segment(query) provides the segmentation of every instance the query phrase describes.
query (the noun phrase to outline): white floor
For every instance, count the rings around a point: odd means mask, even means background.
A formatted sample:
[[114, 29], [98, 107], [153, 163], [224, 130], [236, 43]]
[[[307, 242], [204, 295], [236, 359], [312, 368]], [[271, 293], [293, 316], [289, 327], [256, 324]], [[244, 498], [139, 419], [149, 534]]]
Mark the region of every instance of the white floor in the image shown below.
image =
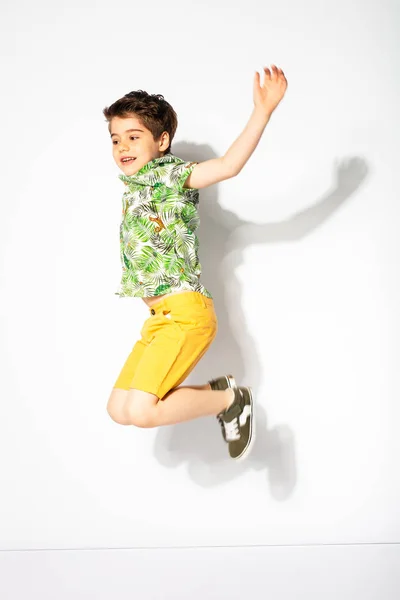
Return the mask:
[[0, 552], [0, 600], [78, 600], [92, 598], [98, 600], [160, 600], [164, 599], [183, 600], [211, 599], [264, 600], [398, 600], [400, 596], [400, 544], [385, 545], [377, 545], [208, 548], [185, 549], [25, 551]]

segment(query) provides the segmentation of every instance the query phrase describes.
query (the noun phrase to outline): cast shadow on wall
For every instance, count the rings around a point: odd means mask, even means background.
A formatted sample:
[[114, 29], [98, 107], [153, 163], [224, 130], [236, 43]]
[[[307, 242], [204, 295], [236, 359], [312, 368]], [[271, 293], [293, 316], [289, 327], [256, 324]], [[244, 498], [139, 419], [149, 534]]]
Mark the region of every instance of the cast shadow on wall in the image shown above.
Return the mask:
[[[217, 420], [212, 416], [158, 429], [155, 440], [155, 456], [162, 466], [173, 468], [187, 462], [189, 475], [196, 484], [206, 487], [215, 486], [238, 477], [249, 469], [265, 472], [271, 495], [277, 500], [284, 500], [289, 497], [296, 485], [295, 437], [289, 425], [281, 424], [269, 429], [262, 399], [258, 395], [263, 376], [267, 371], [257, 354], [255, 343], [246, 328], [246, 317], [241, 308], [241, 287], [235, 273], [243, 260], [243, 251], [247, 245], [289, 242], [297, 242], [326, 221], [351, 195], [362, 183], [368, 172], [367, 164], [362, 157], [352, 157], [335, 165], [333, 186], [321, 200], [282, 222], [261, 224], [243, 220], [218, 204], [218, 189], [216, 185], [200, 190], [200, 226], [197, 232], [200, 243], [199, 256], [203, 271], [202, 282], [212, 293], [218, 318], [218, 333], [207, 353], [182, 385], [198, 385], [207, 382], [210, 378], [229, 373], [233, 374], [238, 384], [251, 386], [256, 400], [256, 438], [254, 447], [249, 457], [241, 463], [230, 459]], [[200, 162], [217, 156], [209, 146], [184, 143], [175, 143], [172, 150], [173, 154], [187, 160]], [[240, 323], [240, 328], [232, 328], [233, 322]]]

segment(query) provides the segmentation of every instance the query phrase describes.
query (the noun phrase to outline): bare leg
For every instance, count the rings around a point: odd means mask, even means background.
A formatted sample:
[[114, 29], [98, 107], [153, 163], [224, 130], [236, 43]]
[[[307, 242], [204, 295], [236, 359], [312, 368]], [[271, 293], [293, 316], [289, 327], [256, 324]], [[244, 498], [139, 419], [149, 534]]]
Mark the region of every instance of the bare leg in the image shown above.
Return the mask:
[[[183, 386], [179, 386], [178, 388], [174, 388], [174, 390], [179, 389], [193, 389], [206, 390], [210, 390], [212, 389], [209, 383], [208, 383], [204, 385], [195, 386], [197, 385]], [[171, 391], [172, 393], [172, 390]]]
[[232, 402], [234, 398], [234, 393], [232, 389], [217, 391], [211, 390], [209, 384], [194, 387], [184, 386], [172, 389], [161, 401], [155, 395], [135, 389], [124, 390], [114, 389], [107, 408], [110, 415], [117, 423], [135, 425], [141, 427], [154, 427], [174, 424], [205, 416], [215, 416], [226, 409]]
[[154, 408], [157, 412], [158, 425], [164, 425], [186, 421], [196, 418], [206, 416], [215, 416], [225, 410], [232, 402], [234, 398], [234, 393], [232, 389], [228, 389], [223, 391], [212, 391], [207, 384], [208, 389], [201, 389], [184, 386], [171, 390], [162, 401], [158, 401]]

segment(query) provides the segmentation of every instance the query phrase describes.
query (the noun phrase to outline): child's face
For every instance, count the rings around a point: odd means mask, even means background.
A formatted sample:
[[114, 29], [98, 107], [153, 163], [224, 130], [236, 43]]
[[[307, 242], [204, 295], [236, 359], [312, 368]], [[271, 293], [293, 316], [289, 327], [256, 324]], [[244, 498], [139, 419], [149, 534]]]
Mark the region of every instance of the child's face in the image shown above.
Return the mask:
[[[169, 147], [169, 134], [165, 131], [158, 141], [154, 141], [152, 133], [134, 116], [125, 118], [115, 117], [111, 119], [110, 125], [113, 155], [115, 162], [125, 175], [132, 175], [138, 171], [151, 160], [163, 156], [164, 152]], [[130, 157], [135, 160], [122, 161], [124, 157]]]

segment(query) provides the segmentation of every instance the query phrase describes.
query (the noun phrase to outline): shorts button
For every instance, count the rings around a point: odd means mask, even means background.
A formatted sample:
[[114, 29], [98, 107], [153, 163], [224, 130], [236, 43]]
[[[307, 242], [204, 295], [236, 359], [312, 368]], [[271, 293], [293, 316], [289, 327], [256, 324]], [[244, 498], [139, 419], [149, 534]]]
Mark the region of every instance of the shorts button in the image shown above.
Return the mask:
[[155, 315], [155, 310], [153, 309], [151, 309], [151, 314], [154, 315]]

